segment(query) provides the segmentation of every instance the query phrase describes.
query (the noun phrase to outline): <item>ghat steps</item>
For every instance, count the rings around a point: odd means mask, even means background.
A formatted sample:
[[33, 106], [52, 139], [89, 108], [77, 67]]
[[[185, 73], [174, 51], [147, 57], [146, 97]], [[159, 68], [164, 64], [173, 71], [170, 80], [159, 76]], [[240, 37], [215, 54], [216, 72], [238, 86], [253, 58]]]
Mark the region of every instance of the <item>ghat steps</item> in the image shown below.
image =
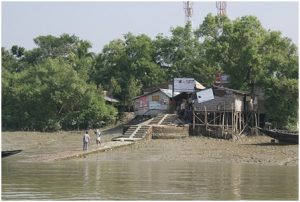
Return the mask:
[[152, 126], [153, 125], [169, 125], [175, 122], [175, 120], [179, 117], [175, 114], [160, 114], [155, 117], [147, 124], [143, 123], [138, 125], [131, 125], [122, 136], [115, 138], [112, 140], [123, 141], [135, 141], [140, 140], [146, 138], [147, 134], [149, 133]]

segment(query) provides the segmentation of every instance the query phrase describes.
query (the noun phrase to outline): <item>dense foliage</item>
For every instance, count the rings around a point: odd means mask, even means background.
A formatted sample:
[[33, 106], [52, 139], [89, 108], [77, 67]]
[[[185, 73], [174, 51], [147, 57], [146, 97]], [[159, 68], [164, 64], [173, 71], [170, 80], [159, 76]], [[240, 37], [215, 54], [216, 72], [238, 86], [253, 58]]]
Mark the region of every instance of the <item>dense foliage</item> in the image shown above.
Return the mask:
[[271, 121], [277, 121], [279, 126], [296, 125], [298, 118], [298, 62], [297, 47], [288, 38], [282, 37], [280, 32], [264, 29], [258, 19], [253, 16], [247, 16], [231, 20], [224, 16], [213, 16], [209, 14], [194, 32], [189, 23], [182, 27], [172, 28], [170, 37], [159, 34], [153, 39], [143, 34], [136, 36], [130, 33], [125, 34], [122, 39], [116, 39], [107, 44], [99, 54], [89, 52], [91, 44], [73, 35], [64, 34], [58, 37], [52, 36], [40, 36], [34, 39], [37, 47], [31, 50], [26, 50], [22, 47], [14, 46], [9, 50], [2, 49], [2, 123], [4, 129], [52, 130], [97, 127], [103, 122], [109, 123], [116, 119], [117, 111], [114, 107], [105, 103], [102, 90], [106, 90], [120, 100], [123, 107], [118, 107], [119, 110], [129, 110], [132, 105], [132, 99], [143, 92], [144, 88], [171, 81], [172, 77], [192, 77], [207, 86], [212, 86], [216, 72], [223, 72], [231, 76], [231, 88], [251, 91], [254, 86], [258, 86], [265, 91], [267, 98], [266, 103], [267, 115]]
[[296, 125], [298, 120], [298, 60], [297, 47], [290, 39], [281, 36], [281, 33], [276, 31], [268, 31], [264, 29], [258, 19], [253, 16], [247, 16], [231, 21], [226, 17], [208, 15], [200, 26], [196, 33], [203, 41], [208, 58], [225, 72], [231, 76], [231, 87], [237, 89], [247, 90], [251, 91], [254, 86], [257, 86], [264, 90], [267, 99], [265, 105], [267, 111], [267, 115], [270, 121], [276, 121], [279, 127], [290, 125]]
[[24, 51], [20, 55], [18, 50], [24, 50], [16, 46], [12, 47], [11, 51], [2, 50], [2, 125], [4, 129], [38, 130], [47, 131], [62, 129], [73, 129], [93, 127], [98, 127], [104, 122], [108, 123], [114, 121], [116, 117], [116, 109], [109, 105], [106, 105], [102, 95], [102, 90], [97, 88], [90, 80], [90, 74], [94, 65], [94, 59], [88, 51], [89, 43], [79, 40], [76, 36], [63, 35], [59, 37], [48, 36], [35, 38], [35, 42], [39, 47], [30, 51]]

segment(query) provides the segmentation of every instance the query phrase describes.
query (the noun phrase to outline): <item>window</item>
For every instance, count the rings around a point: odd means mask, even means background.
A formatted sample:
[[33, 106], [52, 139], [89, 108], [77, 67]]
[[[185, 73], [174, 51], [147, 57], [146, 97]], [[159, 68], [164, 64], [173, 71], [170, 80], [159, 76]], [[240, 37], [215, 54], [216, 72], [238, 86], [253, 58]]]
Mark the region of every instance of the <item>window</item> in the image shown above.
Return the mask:
[[159, 101], [159, 95], [153, 95], [152, 97], [152, 101]]

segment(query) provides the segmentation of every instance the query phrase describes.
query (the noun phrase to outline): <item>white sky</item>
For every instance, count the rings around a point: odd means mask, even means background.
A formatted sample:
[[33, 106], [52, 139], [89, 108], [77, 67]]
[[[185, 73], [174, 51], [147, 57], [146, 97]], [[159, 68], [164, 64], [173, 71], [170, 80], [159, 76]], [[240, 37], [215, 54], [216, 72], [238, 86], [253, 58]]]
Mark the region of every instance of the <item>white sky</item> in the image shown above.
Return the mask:
[[[112, 39], [122, 38], [124, 34], [131, 32], [134, 34], [145, 34], [153, 38], [158, 34], [162, 33], [167, 36], [170, 35], [170, 28], [184, 25], [185, 19], [183, 7], [183, 1], [165, 2], [156, 1], [150, 2], [135, 1], [133, 2], [73, 2], [14, 2], [2, 1], [2, 17], [1, 21], [2, 37], [2, 46], [9, 48], [13, 45], [18, 45], [30, 50], [35, 46], [33, 40], [36, 37], [42, 35], [53, 35], [58, 36], [64, 33], [74, 34], [81, 39], [90, 41], [93, 47], [92, 51], [98, 53], [101, 51], [104, 45], [109, 43]], [[230, 19], [233, 19], [247, 15], [254, 15], [260, 20], [264, 28], [274, 30], [281, 31], [283, 35], [292, 39], [294, 43], [298, 44], [298, 1], [289, 2], [285, 1], [265, 2], [255, 1], [249, 2], [227, 1], [227, 13]], [[208, 13], [217, 14], [215, 1], [197, 1], [193, 3], [194, 14], [192, 19], [194, 27], [199, 26]]]

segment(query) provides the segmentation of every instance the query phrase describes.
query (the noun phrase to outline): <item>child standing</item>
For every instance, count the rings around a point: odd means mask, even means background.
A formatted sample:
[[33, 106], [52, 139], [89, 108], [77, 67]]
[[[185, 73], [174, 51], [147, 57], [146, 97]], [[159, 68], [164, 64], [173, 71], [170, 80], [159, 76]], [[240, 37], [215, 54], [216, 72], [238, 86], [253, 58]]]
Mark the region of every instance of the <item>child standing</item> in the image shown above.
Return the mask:
[[101, 133], [99, 129], [97, 129], [95, 133], [96, 133], [96, 141], [97, 147], [100, 146], [101, 146]]

